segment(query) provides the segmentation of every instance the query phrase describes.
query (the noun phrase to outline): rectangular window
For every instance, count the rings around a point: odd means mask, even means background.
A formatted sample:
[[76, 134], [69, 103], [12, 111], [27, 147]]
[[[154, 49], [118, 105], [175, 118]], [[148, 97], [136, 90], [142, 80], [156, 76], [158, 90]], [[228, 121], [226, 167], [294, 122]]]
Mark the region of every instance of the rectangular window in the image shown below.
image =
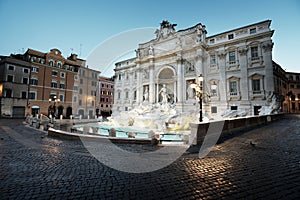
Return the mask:
[[251, 28], [250, 30], [250, 34], [252, 34], [256, 33], [256, 28]]
[[73, 102], [77, 102], [77, 96], [74, 96], [73, 98]]
[[229, 64], [235, 64], [236, 62], [236, 58], [235, 51], [230, 51], [229, 54]]
[[212, 106], [211, 109], [211, 113], [217, 113], [217, 106]]
[[209, 42], [210, 44], [214, 44], [215, 43], [215, 39], [210, 39]]
[[30, 79], [30, 85], [32, 85], [37, 86], [38, 84], [38, 79], [34, 78], [32, 79]]
[[11, 65], [9, 65], [8, 68], [8, 70], [10, 70], [14, 71], [15, 70], [15, 66]]
[[80, 84], [83, 84], [83, 79], [80, 79]]
[[77, 92], [78, 90], [78, 86], [74, 85], [73, 88], [73, 90]]
[[74, 75], [74, 80], [78, 81], [76, 80], [78, 80], [78, 75]]
[[61, 78], [65, 78], [65, 73], [64, 72], [60, 72], [60, 76]]
[[38, 67], [32, 67], [32, 72], [38, 72], [38, 70], [39, 72]]
[[121, 93], [119, 91], [118, 93], [118, 99], [122, 98], [121, 97]]
[[296, 81], [300, 81], [300, 76], [298, 75], [296, 75]]
[[234, 39], [234, 35], [233, 34], [229, 34], [228, 37], [229, 40]]
[[259, 59], [258, 52], [258, 47], [256, 46], [252, 47], [251, 48], [251, 60], [258, 60]]
[[36, 100], [36, 92], [29, 92], [28, 98], [32, 100]]
[[260, 86], [260, 79], [253, 79], [252, 82], [252, 86], [253, 94], [260, 94], [261, 93], [260, 89], [261, 91]]
[[231, 106], [231, 110], [238, 110], [238, 106]]
[[210, 55], [210, 63], [211, 65], [215, 65], [216, 63], [216, 56], [214, 55]]
[[58, 71], [53, 70], [52, 72], [52, 76], [57, 76], [58, 75]]
[[7, 82], [13, 82], [13, 76], [11, 75], [7, 75]]
[[233, 81], [229, 82], [230, 95], [237, 95], [237, 82], [236, 81]]
[[62, 83], [61, 81], [60, 85], [60, 89], [65, 89], [65, 83]]
[[129, 96], [127, 91], [125, 94], [125, 98], [128, 99], [128, 95]]
[[27, 97], [27, 92], [24, 92], [24, 90], [21, 94], [21, 98], [24, 99], [28, 98]]
[[28, 78], [23, 78], [22, 83], [24, 84], [28, 84]]
[[82, 100], [79, 100], [79, 106], [83, 105], [82, 104]]
[[27, 73], [29, 73], [29, 69], [27, 68], [23, 68], [23, 73], [29, 74]]
[[8, 98], [12, 98], [12, 90], [10, 89], [6, 89], [6, 93], [5, 97]]
[[53, 81], [51, 83], [51, 87], [53, 88], [57, 88], [57, 82]]
[[64, 95], [63, 94], [59, 94], [59, 98], [60, 102], [64, 102]]

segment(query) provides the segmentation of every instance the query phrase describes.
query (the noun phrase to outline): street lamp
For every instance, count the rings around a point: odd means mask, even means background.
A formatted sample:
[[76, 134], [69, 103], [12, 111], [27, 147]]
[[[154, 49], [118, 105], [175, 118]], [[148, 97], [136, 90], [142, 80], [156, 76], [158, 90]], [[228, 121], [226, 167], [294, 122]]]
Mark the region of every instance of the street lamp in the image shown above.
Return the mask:
[[196, 97], [200, 98], [199, 99], [200, 111], [199, 116], [200, 114], [199, 118], [199, 122], [202, 122], [203, 121], [202, 110], [202, 106], [203, 90], [203, 81], [204, 79], [201, 73], [197, 78], [198, 80], [198, 84], [196, 83], [191, 84], [191, 88], [195, 89], [196, 93]]
[[50, 105], [50, 111], [49, 109], [50, 113], [50, 119], [52, 115], [55, 119], [56, 105], [56, 103], [59, 103], [60, 101], [59, 97], [58, 99], [56, 95], [54, 95], [54, 96], [49, 98], [49, 103], [52, 103], [53, 101], [53, 105]]

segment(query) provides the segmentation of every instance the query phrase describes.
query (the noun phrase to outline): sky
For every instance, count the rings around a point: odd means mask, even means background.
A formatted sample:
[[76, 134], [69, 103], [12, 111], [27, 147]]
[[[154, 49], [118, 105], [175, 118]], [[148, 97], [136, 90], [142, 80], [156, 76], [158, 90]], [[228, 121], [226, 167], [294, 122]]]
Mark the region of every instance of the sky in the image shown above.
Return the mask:
[[[62, 51], [62, 55], [66, 57], [75, 52], [81, 58], [86, 59], [99, 45], [118, 34], [131, 30], [148, 27], [159, 28], [161, 20], [166, 20], [177, 25], [176, 30], [184, 29], [200, 23], [206, 26], [207, 36], [213, 35], [269, 19], [272, 20], [271, 27], [275, 32], [272, 38], [274, 43], [273, 52], [273, 60], [279, 64], [287, 71], [300, 72], [299, 50], [300, 44], [300, 0], [253, 0], [249, 1], [233, 0], [229, 1], [223, 0], [188, 0], [184, 1], [174, 0], [94, 0], [70, 0], [0, 0], [0, 18], [1, 22], [0, 37], [0, 55], [9, 55], [13, 53], [23, 53], [29, 48], [48, 53], [53, 47]], [[155, 37], [154, 33], [149, 36], [149, 40]], [[100, 66], [89, 66], [98, 70]], [[137, 41], [137, 45], [146, 41]]]

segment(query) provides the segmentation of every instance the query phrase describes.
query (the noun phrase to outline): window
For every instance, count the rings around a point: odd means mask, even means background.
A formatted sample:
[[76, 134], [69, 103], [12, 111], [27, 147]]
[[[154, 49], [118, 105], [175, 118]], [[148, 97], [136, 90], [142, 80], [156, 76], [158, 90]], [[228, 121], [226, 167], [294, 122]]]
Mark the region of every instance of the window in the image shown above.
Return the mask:
[[229, 34], [228, 37], [229, 40], [234, 39], [234, 35], [233, 34]]
[[121, 97], [121, 93], [119, 91], [118, 93], [118, 99], [122, 98]]
[[58, 71], [53, 70], [52, 72], [52, 76], [57, 76], [58, 75]]
[[27, 97], [27, 92], [24, 92], [24, 90], [21, 94], [21, 98], [24, 99], [28, 98]]
[[256, 28], [251, 28], [250, 30], [250, 34], [252, 34], [256, 33]]
[[36, 92], [34, 92], [30, 91], [28, 97], [28, 98], [32, 100], [36, 100]]
[[77, 102], [77, 96], [74, 96], [73, 98], [73, 102]]
[[80, 84], [83, 84], [83, 79], [80, 79]]
[[74, 80], [78, 81], [76, 80], [78, 80], [78, 75], [74, 75]]
[[293, 81], [293, 75], [289, 75], [289, 80], [292, 81]]
[[82, 100], [79, 100], [79, 106], [83, 105], [82, 104]]
[[108, 98], [106, 98], [106, 102], [109, 102]]
[[64, 72], [60, 72], [60, 76], [61, 78], [65, 78], [65, 73]]
[[60, 89], [65, 89], [65, 83], [64, 82], [60, 82]]
[[129, 94], [128, 96], [128, 90], [125, 94], [125, 98], [128, 99]]
[[51, 86], [53, 88], [57, 88], [57, 81], [53, 80], [52, 79]]
[[6, 89], [6, 93], [5, 97], [8, 98], [12, 98], [12, 90], [10, 89]]
[[298, 75], [296, 75], [296, 81], [300, 81], [300, 76]]
[[260, 88], [260, 79], [253, 79], [252, 82], [252, 86], [253, 94], [260, 94], [261, 93]]
[[134, 94], [134, 100], [138, 99], [137, 98], [137, 91], [135, 89]]
[[73, 90], [77, 92], [78, 91], [78, 87], [79, 86], [75, 85], [73, 86]]
[[212, 106], [211, 109], [211, 113], [217, 113], [217, 106]]
[[24, 84], [28, 84], [28, 78], [23, 78], [22, 83]]
[[231, 110], [238, 110], [238, 106], [231, 106]]
[[13, 82], [13, 78], [15, 78], [11, 75], [7, 75], [7, 82]]
[[235, 81], [230, 81], [229, 83], [230, 95], [237, 95], [237, 82]]
[[121, 74], [119, 74], [118, 77], [119, 80], [121, 80]]
[[62, 68], [62, 63], [60, 62], [58, 62], [57, 65], [58, 68]]
[[256, 46], [252, 47], [251, 48], [251, 60], [258, 60], [259, 59], [258, 52], [258, 47]]
[[236, 58], [235, 51], [230, 51], [229, 54], [229, 64], [235, 64], [236, 60]]
[[38, 72], [38, 67], [32, 67], [32, 72]]
[[23, 68], [23, 73], [29, 74], [27, 73], [29, 73], [29, 69], [27, 68]]
[[82, 94], [82, 88], [79, 89], [79, 94]]
[[50, 59], [49, 64], [52, 68], [54, 66], [54, 62], [55, 61], [51, 60]]
[[63, 94], [59, 94], [59, 98], [60, 102], [64, 102], [64, 95]]
[[38, 84], [38, 79], [34, 77], [30, 79], [30, 85], [34, 85], [37, 86]]
[[216, 63], [216, 56], [214, 55], [210, 55], [210, 63], [211, 65], [215, 65]]
[[215, 39], [210, 39], [209, 42], [210, 44], [214, 44], [215, 43]]
[[11, 65], [9, 65], [8, 68], [8, 70], [10, 70], [14, 71], [15, 70], [15, 66]]

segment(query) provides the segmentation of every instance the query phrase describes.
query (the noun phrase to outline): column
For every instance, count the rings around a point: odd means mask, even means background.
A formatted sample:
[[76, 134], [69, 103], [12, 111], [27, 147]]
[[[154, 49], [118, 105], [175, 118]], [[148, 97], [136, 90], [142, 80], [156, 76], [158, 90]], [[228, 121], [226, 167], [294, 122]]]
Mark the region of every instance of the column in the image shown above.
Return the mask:
[[154, 103], [155, 101], [155, 88], [154, 73], [154, 65], [153, 61], [150, 62], [149, 71], [149, 101], [150, 103]]
[[[183, 67], [184, 67], [182, 63], [182, 60], [181, 55], [177, 60], [177, 87], [178, 85], [177, 89], [177, 94], [178, 95], [174, 94], [174, 97], [178, 96], [177, 97], [178, 102], [177, 103], [181, 104], [183, 100], [183, 74], [184, 72]], [[174, 84], [174, 93], [176, 90], [175, 90], [176, 88], [176, 81]]]
[[272, 41], [268, 41], [262, 45], [263, 51], [263, 60], [265, 67], [265, 77], [264, 81], [265, 87], [262, 88], [265, 88], [266, 92], [272, 91], [273, 93], [274, 89], [274, 81], [273, 72], [272, 55], [272, 51], [273, 45]]
[[249, 95], [248, 78], [248, 70], [247, 53], [248, 49], [245, 47], [242, 48], [238, 50], [240, 51], [238, 51], [240, 55], [239, 60], [239, 67], [241, 76], [240, 85], [240, 90], [242, 99], [240, 100], [248, 101], [249, 99]]

